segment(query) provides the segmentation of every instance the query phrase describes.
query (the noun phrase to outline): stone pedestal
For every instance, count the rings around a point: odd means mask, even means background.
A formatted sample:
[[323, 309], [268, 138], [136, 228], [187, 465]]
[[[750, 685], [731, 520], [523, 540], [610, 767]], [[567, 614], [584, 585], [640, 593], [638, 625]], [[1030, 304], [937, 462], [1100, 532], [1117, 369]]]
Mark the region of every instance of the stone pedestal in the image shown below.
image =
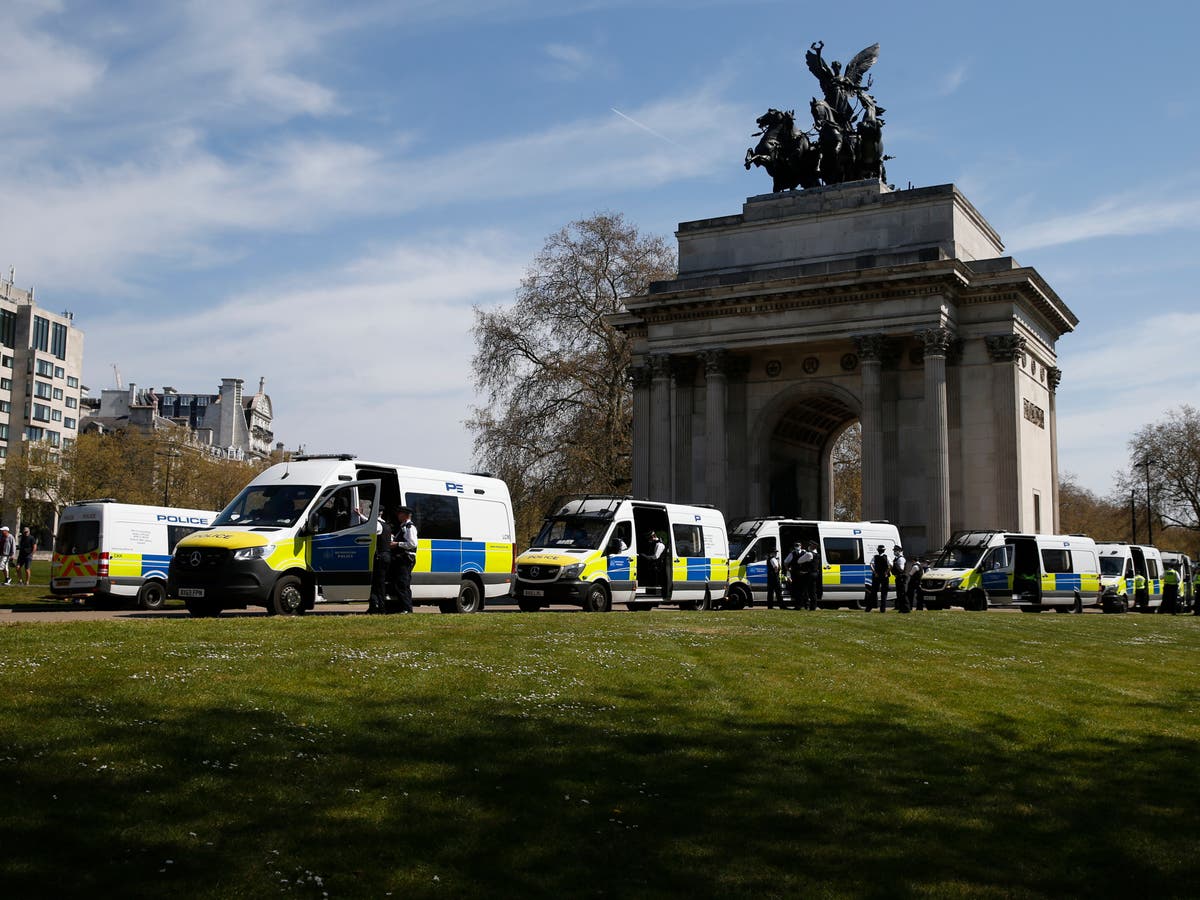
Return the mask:
[[1004, 255], [1001, 238], [953, 185], [895, 191], [873, 181], [749, 198], [740, 214], [679, 225], [679, 276], [626, 301], [626, 312], [611, 319], [634, 339], [634, 494], [661, 500], [715, 503], [729, 516], [784, 514], [829, 518], [833, 512], [829, 447], [850, 422], [862, 424], [863, 518], [889, 519], [899, 526], [910, 553], [938, 547], [955, 530], [967, 528], [1053, 529], [1057, 521], [1054, 389], [1059, 381], [1055, 342], [1078, 321], [1037, 272]]

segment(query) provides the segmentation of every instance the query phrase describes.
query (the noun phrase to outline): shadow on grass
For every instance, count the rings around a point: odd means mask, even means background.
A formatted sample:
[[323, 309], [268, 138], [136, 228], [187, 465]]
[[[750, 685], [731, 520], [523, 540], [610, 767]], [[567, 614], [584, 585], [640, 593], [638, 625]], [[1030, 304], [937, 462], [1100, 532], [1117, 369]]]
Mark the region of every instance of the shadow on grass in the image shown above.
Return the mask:
[[[80, 711], [95, 749], [53, 748], [5, 761], [2, 879], [8, 896], [255, 897], [271, 894], [382, 897], [432, 893], [481, 896], [862, 896], [1111, 896], [1190, 897], [1200, 895], [1200, 869], [1192, 852], [1199, 829], [1195, 744], [1167, 738], [1076, 739], [1067, 749], [1029, 735], [1029, 727], [999, 720], [984, 733], [906, 721], [909, 709], [881, 708], [859, 715], [792, 703], [788, 722], [699, 708], [679, 696], [686, 683], [636, 690], [605, 683], [586, 701], [489, 702], [479, 698], [445, 711], [445, 695], [407, 695], [401, 688], [347, 702], [344, 694], [290, 718], [266, 697], [258, 710], [252, 688], [238, 711], [196, 701], [181, 708], [115, 702]], [[1193, 715], [1198, 697], [1183, 694], [1169, 714]], [[59, 751], [73, 754], [75, 769], [63, 770]]]

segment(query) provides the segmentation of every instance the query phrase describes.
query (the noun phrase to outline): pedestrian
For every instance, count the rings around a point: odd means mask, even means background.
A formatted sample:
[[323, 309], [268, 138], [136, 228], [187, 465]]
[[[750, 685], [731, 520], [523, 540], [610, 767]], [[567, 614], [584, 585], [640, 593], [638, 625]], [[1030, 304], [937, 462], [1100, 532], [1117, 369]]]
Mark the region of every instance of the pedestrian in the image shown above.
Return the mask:
[[812, 555], [804, 549], [800, 541], [795, 541], [792, 550], [784, 561], [784, 566], [788, 573], [789, 581], [789, 589], [793, 608], [797, 610], [807, 609], [808, 599], [811, 588], [811, 571]]
[[37, 544], [28, 526], [24, 526], [17, 542], [17, 564], [19, 584], [29, 585], [31, 580], [31, 564], [33, 555], [37, 548]]
[[411, 518], [413, 512], [409, 507], [401, 505], [395, 509], [396, 526], [392, 543], [393, 557], [391, 567], [392, 579], [400, 606], [399, 613], [413, 613], [413, 602], [411, 586], [413, 568], [415, 566], [418, 543], [418, 534], [417, 529]]
[[1147, 579], [1140, 571], [1135, 575], [1134, 582], [1134, 594], [1135, 608], [1140, 612], [1149, 612], [1149, 601], [1147, 589]]
[[766, 561], [767, 591], [767, 609], [773, 609], [776, 601], [781, 609], [784, 605], [781, 581], [781, 563], [778, 548], [772, 545]]
[[811, 557], [809, 565], [811, 573], [808, 584], [808, 609], [815, 612], [818, 608], [818, 604], [822, 591], [822, 572], [818, 544], [814, 541], [809, 541], [807, 549]]
[[910, 609], [907, 588], [907, 563], [903, 555], [902, 546], [896, 545], [893, 549], [894, 554], [891, 564], [891, 571], [895, 584], [895, 605], [898, 613], [910, 613]]
[[913, 558], [909, 563], [907, 576], [908, 604], [911, 609], [920, 610], [925, 610], [924, 594], [920, 589], [920, 583], [924, 573], [924, 568], [919, 558]]
[[10, 567], [15, 551], [16, 542], [7, 526], [0, 526], [0, 569], [3, 573], [5, 586], [12, 585]]
[[1164, 572], [1162, 580], [1163, 584], [1162, 597], [1158, 613], [1174, 615], [1178, 613], [1178, 602], [1180, 579], [1178, 571], [1172, 567], [1167, 567]]
[[878, 608], [880, 613], [886, 612], [890, 569], [891, 565], [884, 545], [878, 545], [877, 554], [873, 557], [870, 565], [871, 569], [871, 589], [878, 603]]
[[391, 510], [381, 514], [377, 522], [375, 553], [373, 563], [371, 589], [367, 609], [367, 614], [384, 614], [388, 613], [387, 592], [394, 558], [393, 545], [393, 528], [389, 521]]

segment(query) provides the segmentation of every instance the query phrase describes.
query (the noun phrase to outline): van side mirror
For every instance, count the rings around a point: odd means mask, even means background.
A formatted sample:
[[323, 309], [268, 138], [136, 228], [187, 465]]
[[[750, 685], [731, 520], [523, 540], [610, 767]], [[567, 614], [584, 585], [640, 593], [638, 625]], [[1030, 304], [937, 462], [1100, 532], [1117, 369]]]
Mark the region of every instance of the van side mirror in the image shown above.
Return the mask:
[[318, 531], [319, 525], [319, 514], [315, 512], [308, 516], [305, 526], [306, 533], [310, 534], [314, 534]]

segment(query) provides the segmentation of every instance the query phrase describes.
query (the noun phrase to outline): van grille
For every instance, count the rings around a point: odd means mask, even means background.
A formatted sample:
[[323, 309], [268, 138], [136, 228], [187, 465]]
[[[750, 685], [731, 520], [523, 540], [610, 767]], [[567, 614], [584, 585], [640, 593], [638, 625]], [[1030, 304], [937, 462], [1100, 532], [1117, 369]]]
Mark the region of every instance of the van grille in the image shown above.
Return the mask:
[[172, 558], [171, 566], [182, 572], [206, 572], [223, 567], [229, 559], [230, 551], [219, 548], [178, 549]]
[[561, 567], [557, 565], [531, 564], [518, 564], [517, 569], [518, 578], [524, 581], [535, 582], [544, 582], [553, 581], [558, 578]]

